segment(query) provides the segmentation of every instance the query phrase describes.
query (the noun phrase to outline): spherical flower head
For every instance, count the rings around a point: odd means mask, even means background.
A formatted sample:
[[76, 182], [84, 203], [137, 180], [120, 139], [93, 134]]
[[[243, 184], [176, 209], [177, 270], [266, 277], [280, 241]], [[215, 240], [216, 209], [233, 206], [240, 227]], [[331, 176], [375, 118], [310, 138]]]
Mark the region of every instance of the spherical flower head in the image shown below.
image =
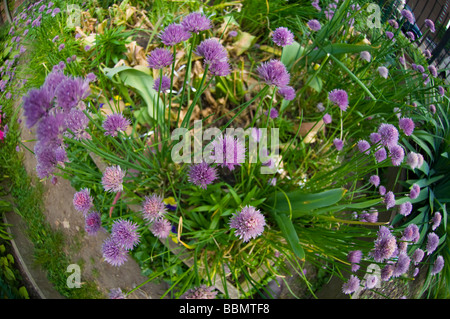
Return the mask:
[[52, 106], [52, 99], [53, 97], [46, 87], [38, 89], [31, 89], [28, 93], [23, 99], [23, 105], [24, 115], [26, 119], [25, 125], [30, 129], [42, 118], [44, 117], [47, 112]]
[[420, 192], [420, 186], [417, 184], [413, 184], [409, 194], [410, 199], [415, 199], [419, 196]]
[[347, 108], [349, 104], [348, 97], [348, 95], [346, 91], [341, 89], [335, 89], [330, 92], [329, 91], [328, 97], [331, 102], [339, 107], [342, 111], [346, 111]]
[[433, 65], [429, 65], [428, 68], [429, 71], [433, 77], [437, 77], [438, 73], [437, 75], [437, 70], [435, 66]]
[[163, 48], [155, 48], [150, 54], [147, 58], [147, 60], [149, 68], [156, 69], [161, 69], [168, 66], [172, 64], [173, 60], [173, 56], [171, 52], [167, 49]]
[[422, 73], [426, 72], [425, 71], [425, 68], [421, 65], [417, 65], [417, 70]]
[[225, 137], [219, 136], [213, 141], [214, 153], [211, 157], [214, 163], [218, 164], [223, 167], [227, 167], [230, 171], [234, 170], [235, 166], [239, 166], [245, 162], [245, 147], [243, 143], [238, 139], [230, 135], [225, 135]]
[[350, 294], [356, 292], [360, 285], [360, 279], [354, 275], [351, 275], [347, 282], [345, 282], [342, 286], [342, 290], [344, 294]]
[[330, 124], [332, 122], [332, 118], [330, 114], [326, 113], [323, 117], [322, 119], [325, 124]]
[[167, 210], [162, 197], [155, 194], [150, 195], [152, 196], [146, 196], [142, 204], [142, 213], [144, 220], [149, 221], [147, 222], [152, 222], [164, 216], [167, 212]]
[[168, 220], [164, 218], [160, 218], [156, 220], [151, 224], [150, 229], [153, 235], [158, 238], [160, 239], [164, 239], [168, 237], [172, 228], [172, 226]]
[[74, 138], [75, 140], [92, 139], [90, 135], [86, 130], [89, 123], [89, 118], [81, 110], [74, 108], [69, 112], [65, 118], [64, 123], [65, 125], [73, 134], [66, 132], [66, 136]]
[[400, 118], [399, 123], [399, 128], [404, 132], [406, 136], [410, 136], [413, 132], [414, 131], [415, 125], [412, 119], [408, 118]]
[[385, 148], [383, 147], [379, 149], [374, 153], [374, 154], [376, 161], [379, 163], [383, 161], [387, 158], [387, 153]]
[[180, 298], [181, 299], [214, 299], [216, 298], [217, 292], [214, 287], [209, 287], [205, 285], [201, 285], [201, 286], [190, 289], [183, 294]]
[[343, 141], [341, 139], [337, 138], [336, 137], [333, 141], [333, 143], [335, 147], [338, 151], [342, 150], [343, 146]]
[[415, 19], [411, 11], [404, 9], [401, 11], [401, 15], [407, 19], [410, 24], [415, 24]]
[[429, 107], [431, 113], [434, 114], [436, 113], [436, 106], [434, 104], [430, 104]]
[[398, 23], [395, 19], [392, 19], [388, 20], [388, 22], [394, 29], [398, 29], [399, 27]]
[[439, 236], [433, 232], [430, 232], [427, 237], [427, 241], [426, 245], [427, 255], [429, 255], [433, 253], [435, 251], [439, 244]]
[[379, 71], [380, 76], [386, 79], [387, 79], [388, 75], [389, 72], [387, 68], [383, 66], [382, 66], [378, 68], [378, 73]]
[[188, 180], [193, 184], [199, 186], [204, 189], [206, 189], [208, 185], [213, 183], [217, 178], [217, 172], [216, 168], [211, 166], [207, 162], [204, 162], [192, 165], [191, 164], [190, 170], [188, 174]]
[[233, 38], [237, 36], [238, 34], [239, 33], [235, 30], [231, 30], [228, 35], [228, 36]]
[[104, 135], [109, 135], [115, 137], [117, 136], [119, 132], [125, 132], [127, 128], [131, 125], [131, 121], [128, 119], [124, 117], [122, 113], [112, 113], [114, 114], [109, 114], [103, 122], [102, 126], [105, 131]]
[[365, 282], [365, 286], [368, 290], [369, 289], [375, 288], [378, 283], [378, 276], [374, 275], [368, 275]]
[[393, 39], [394, 35], [394, 33], [390, 31], [386, 31], [385, 33], [387, 37], [391, 40]]
[[160, 33], [159, 38], [161, 39], [162, 43], [166, 45], [167, 46], [173, 46], [177, 44], [187, 40], [191, 37], [191, 33], [185, 29], [185, 27], [181, 24], [173, 23], [169, 25]]
[[271, 119], [275, 119], [277, 118], [279, 114], [277, 109], [275, 108], [271, 108], [268, 113], [268, 114]]
[[370, 144], [365, 140], [359, 140], [357, 143], [358, 150], [362, 153], [366, 153], [364, 154], [368, 155], [370, 154]]
[[413, 262], [416, 264], [420, 263], [422, 260], [425, 254], [425, 253], [422, 249], [418, 248], [414, 251], [414, 252], [412, 256]]
[[90, 189], [84, 188], [74, 194], [73, 200], [73, 204], [76, 210], [83, 213], [85, 215], [86, 215], [93, 205], [93, 200], [91, 196], [90, 195]]
[[128, 258], [128, 252], [124, 247], [120, 245], [114, 240], [110, 237], [104, 241], [104, 242], [102, 246], [102, 251], [103, 257], [105, 261], [114, 266], [120, 266], [124, 264], [127, 260]]
[[222, 61], [220, 62], [214, 62], [210, 64], [209, 69], [210, 73], [216, 76], [226, 76], [230, 74], [231, 72], [230, 64], [226, 61]]
[[432, 55], [430, 51], [427, 49], [423, 51], [424, 56], [428, 59], [430, 59]]
[[413, 32], [409, 31], [407, 31], [406, 34], [410, 39], [412, 41], [416, 40], [415, 39], [415, 36]]
[[125, 171], [122, 171], [121, 167], [117, 165], [118, 166], [110, 166], [106, 168], [102, 178], [102, 184], [104, 188], [104, 190], [110, 192], [114, 192], [116, 193], [123, 190], [123, 179], [125, 175]]
[[289, 101], [293, 100], [296, 96], [296, 94], [294, 88], [290, 86], [284, 86], [286, 87], [279, 88], [278, 92], [285, 100]]
[[441, 216], [440, 212], [436, 212], [431, 220], [432, 224], [432, 229], [433, 231], [437, 229], [435, 228], [438, 228], [440, 224], [442, 219], [442, 214]]
[[217, 39], [213, 38], [209, 38], [201, 42], [195, 49], [194, 53], [204, 58], [204, 64], [214, 64], [221, 63], [229, 61], [228, 60], [227, 52], [223, 46]]
[[290, 80], [290, 76], [285, 66], [281, 61], [274, 59], [263, 63], [257, 67], [257, 72], [262, 80], [268, 85], [272, 85], [276, 86], [280, 88], [283, 87], [288, 86]]
[[392, 275], [394, 277], [398, 277], [403, 274], [407, 272], [410, 265], [411, 260], [409, 256], [404, 252], [400, 252], [398, 256], [397, 262], [395, 263], [394, 268]]
[[319, 31], [321, 29], [321, 25], [319, 21], [315, 19], [312, 19], [307, 22], [307, 26], [313, 31]]
[[444, 96], [445, 94], [445, 90], [442, 86], [438, 86], [438, 91], [440, 95], [440, 96]]
[[260, 236], [263, 232], [266, 224], [265, 218], [263, 214], [253, 206], [244, 206], [241, 211], [235, 212], [229, 222], [230, 228], [235, 229], [235, 235], [241, 239], [246, 242], [253, 238]]
[[125, 299], [126, 297], [126, 295], [124, 294], [120, 288], [113, 288], [112, 290], [111, 288], [109, 295], [109, 299]]
[[404, 216], [408, 216], [411, 212], [413, 207], [411, 203], [412, 202], [405, 202], [399, 205], [399, 214], [400, 214]]
[[291, 45], [294, 41], [294, 36], [293, 34], [288, 28], [284, 27], [279, 27], [273, 32], [272, 39], [275, 44], [282, 47], [289, 45]]
[[384, 202], [386, 205], [386, 209], [389, 209], [395, 206], [395, 196], [393, 192], [392, 191], [388, 191], [390, 192], [387, 192], [384, 198]]
[[442, 271], [443, 268], [445, 263], [443, 256], [441, 256], [441, 255], [437, 257], [432, 267], [431, 274], [434, 275], [435, 275]]
[[198, 34], [202, 31], [208, 30], [212, 28], [212, 24], [210, 19], [201, 13], [199, 12], [194, 12], [189, 14], [185, 17], [181, 23], [181, 24], [184, 28], [186, 31]]
[[435, 25], [433, 21], [429, 19], [425, 19], [424, 21], [425, 25], [429, 28], [432, 33], [436, 32], [435, 31]]
[[351, 263], [360, 263], [360, 262], [362, 258], [362, 251], [360, 250], [353, 250], [355, 251], [350, 251], [347, 256], [347, 260]]
[[96, 234], [100, 230], [101, 226], [101, 217], [99, 213], [95, 211], [88, 214], [85, 219], [85, 230], [88, 234], [92, 236]]
[[397, 245], [396, 238], [392, 234], [387, 227], [381, 225], [378, 235], [377, 239], [375, 240], [374, 249], [370, 253], [376, 262], [382, 262], [386, 259], [388, 259], [393, 256], [393, 255], [397, 249]]
[[163, 92], [169, 89], [170, 89], [170, 78], [166, 76], [162, 76], [162, 82], [160, 77], [157, 78], [154, 82], [153, 88], [155, 91], [159, 91]]
[[392, 165], [397, 166], [398, 166], [403, 162], [404, 156], [404, 148], [399, 145], [394, 145], [389, 147], [389, 155], [391, 159]]
[[369, 62], [371, 61], [371, 54], [367, 51], [361, 51], [360, 53], [360, 57], [361, 59], [366, 61]]
[[399, 134], [397, 129], [394, 125], [382, 123], [379, 127], [378, 130], [379, 135], [380, 133], [380, 140], [381, 144], [388, 147], [394, 145], [398, 144]]
[[403, 239], [407, 241], [415, 241], [418, 235], [419, 236], [420, 236], [419, 229], [417, 225], [415, 224], [410, 224], [404, 229], [403, 234]]
[[122, 247], [127, 250], [133, 249], [140, 241], [140, 235], [137, 231], [138, 225], [128, 220], [121, 219], [114, 221], [111, 230], [111, 238], [115, 241]]
[[369, 179], [369, 183], [375, 186], [376, 187], [378, 187], [380, 183], [380, 179], [378, 175], [371, 175]]
[[392, 276], [394, 268], [394, 265], [392, 264], [387, 264], [381, 271], [380, 276], [381, 274], [380, 279], [383, 281], [388, 281]]
[[85, 99], [90, 95], [91, 91], [90, 92], [89, 82], [81, 78], [77, 77], [67, 77], [56, 87], [55, 92], [56, 100], [59, 107], [68, 112], [79, 104], [79, 102]]

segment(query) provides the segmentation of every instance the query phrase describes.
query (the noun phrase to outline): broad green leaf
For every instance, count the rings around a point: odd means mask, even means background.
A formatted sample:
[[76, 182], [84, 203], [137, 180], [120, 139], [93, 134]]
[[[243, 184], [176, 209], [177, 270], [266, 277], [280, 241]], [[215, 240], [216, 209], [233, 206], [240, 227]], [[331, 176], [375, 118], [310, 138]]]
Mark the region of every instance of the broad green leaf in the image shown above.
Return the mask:
[[[130, 87], [136, 90], [138, 94], [142, 97], [146, 104], [147, 105], [148, 115], [152, 118], [158, 121], [157, 116], [164, 117], [164, 105], [162, 100], [157, 93], [153, 88], [154, 81], [153, 77], [145, 72], [138, 69], [126, 66], [121, 66], [114, 68], [105, 68], [105, 73], [107, 77], [113, 80], [113, 78], [117, 73], [125, 85]], [[159, 105], [158, 110], [156, 109], [158, 98], [159, 100]]]
[[292, 218], [296, 218], [304, 214], [309, 214], [320, 208], [329, 207], [335, 204], [341, 199], [347, 190], [340, 188], [323, 191], [319, 193], [305, 193], [301, 190], [296, 190], [286, 194], [279, 192], [268, 198], [267, 203], [275, 212], [282, 213], [290, 215], [292, 211]]
[[298, 236], [291, 219], [287, 216], [289, 215], [273, 213], [274, 217], [283, 235], [292, 249], [296, 256], [303, 260], [305, 255], [302, 246], [300, 245]]
[[310, 78], [307, 80], [308, 86], [315, 90], [318, 93], [320, 93], [322, 89], [323, 85], [323, 83], [320, 77], [316, 76], [312, 76], [314, 77]]
[[328, 54], [335, 56], [340, 54], [351, 53], [358, 53], [364, 51], [370, 51], [374, 50], [374, 46], [358, 44], [336, 43], [332, 43], [334, 44], [329, 44], [323, 47], [316, 50], [313, 50], [306, 55], [306, 58], [302, 60], [309, 63], [321, 60]]
[[281, 62], [286, 66], [287, 70], [291, 71], [290, 70], [293, 65], [303, 54], [305, 49], [301, 46], [298, 42], [294, 41], [293, 44], [289, 45], [283, 47], [281, 57]]

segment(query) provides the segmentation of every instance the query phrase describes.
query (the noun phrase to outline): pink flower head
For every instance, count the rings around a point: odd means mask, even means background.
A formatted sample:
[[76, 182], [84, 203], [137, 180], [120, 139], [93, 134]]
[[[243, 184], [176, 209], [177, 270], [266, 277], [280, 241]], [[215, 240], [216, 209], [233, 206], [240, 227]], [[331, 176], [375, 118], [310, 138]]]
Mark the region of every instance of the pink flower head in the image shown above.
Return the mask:
[[118, 164], [117, 166], [111, 166], [106, 168], [102, 178], [102, 184], [106, 192], [107, 191], [112, 192], [116, 192], [116, 193], [123, 190], [123, 179], [125, 175], [125, 171], [124, 173]]
[[230, 228], [235, 229], [235, 235], [241, 239], [246, 242], [253, 238], [260, 236], [263, 232], [266, 224], [264, 215], [258, 210], [252, 206], [246, 206], [241, 209], [241, 211], [235, 212], [230, 220]]
[[348, 97], [348, 95], [346, 91], [341, 89], [335, 89], [330, 92], [329, 91], [328, 97], [331, 102], [339, 107], [342, 111], [346, 111], [347, 108], [349, 104]]
[[289, 45], [291, 45], [294, 41], [294, 36], [291, 31], [287, 28], [283, 27], [279, 27], [273, 32], [272, 39], [275, 44], [282, 47]]
[[73, 203], [74, 206], [77, 211], [81, 212], [85, 215], [86, 215], [93, 205], [93, 200], [91, 196], [90, 195], [90, 190], [86, 188], [84, 188], [74, 194]]
[[415, 125], [412, 119], [408, 118], [400, 118], [399, 123], [399, 128], [404, 132], [406, 136], [410, 136], [413, 132], [414, 131]]
[[216, 138], [213, 143], [214, 149], [214, 154], [210, 156], [214, 162], [223, 167], [226, 167], [230, 170], [234, 170], [235, 166], [239, 166], [245, 162], [245, 147], [243, 143], [238, 139], [230, 135], [225, 135], [224, 139], [222, 136]]
[[290, 80], [290, 76], [285, 66], [280, 60], [273, 59], [271, 61], [265, 62], [258, 66], [256, 70], [263, 81], [268, 85], [272, 85], [276, 86], [280, 88], [288, 86]]
[[185, 29], [185, 27], [181, 24], [180, 24], [173, 23], [169, 25], [160, 33], [159, 38], [161, 39], [162, 43], [168, 46], [173, 46], [177, 44], [187, 40], [191, 37], [191, 33]]
[[435, 26], [433, 21], [429, 19], [425, 19], [424, 21], [425, 25], [429, 28], [432, 33], [436, 32], [435, 31]]

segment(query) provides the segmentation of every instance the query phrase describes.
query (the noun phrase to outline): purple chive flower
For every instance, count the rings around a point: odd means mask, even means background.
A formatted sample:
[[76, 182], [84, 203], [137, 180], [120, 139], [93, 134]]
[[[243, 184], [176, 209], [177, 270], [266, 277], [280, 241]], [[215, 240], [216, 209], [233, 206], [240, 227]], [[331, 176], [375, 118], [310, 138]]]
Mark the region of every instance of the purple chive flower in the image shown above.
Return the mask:
[[63, 43], [59, 45], [58, 50], [61, 51], [65, 48], [65, 44]]
[[189, 14], [182, 20], [181, 24], [184, 28], [186, 31], [198, 34], [199, 32], [211, 29], [212, 28], [212, 24], [209, 18], [203, 15], [202, 13], [198, 12], [194, 12]]
[[358, 150], [362, 153], [364, 153], [368, 155], [370, 154], [370, 144], [365, 140], [359, 140], [357, 143]]
[[410, 224], [404, 229], [403, 234], [403, 236], [404, 240], [409, 241], [414, 241], [418, 238], [416, 237], [420, 237], [419, 229], [417, 225], [415, 224]]
[[134, 248], [140, 241], [140, 235], [137, 231], [138, 225], [128, 220], [121, 219], [114, 221], [111, 230], [111, 238], [118, 244], [126, 250], [130, 250]]
[[326, 113], [323, 117], [322, 119], [325, 124], [330, 124], [332, 122], [332, 118], [330, 114]]
[[228, 61], [227, 53], [225, 49], [222, 44], [220, 44], [218, 40], [214, 38], [210, 38], [201, 42], [195, 49], [194, 53], [204, 58], [204, 64], [214, 64], [226, 62]]
[[85, 219], [85, 230], [88, 234], [92, 236], [96, 234], [100, 230], [101, 226], [101, 217], [99, 213], [95, 211], [88, 214]]
[[396, 20], [394, 19], [390, 19], [389, 21], [388, 19], [388, 22], [394, 29], [398, 29], [399, 27], [399, 26]]
[[317, 111], [317, 112], [321, 112], [325, 111], [325, 106], [324, 108], [323, 103], [319, 102], [316, 107]]
[[172, 228], [172, 227], [169, 221], [164, 218], [160, 218], [156, 220], [151, 224], [150, 229], [153, 235], [158, 238], [163, 239], [167, 238], [169, 235]]
[[434, 104], [430, 104], [429, 107], [431, 113], [434, 114], [436, 113], [436, 106]]
[[424, 55], [427, 59], [430, 59], [432, 55], [430, 51], [427, 49], [423, 51]]
[[404, 66], [406, 65], [406, 61], [404, 56], [400, 56], [398, 59], [400, 64]]
[[279, 88], [278, 92], [285, 100], [289, 101], [293, 100], [296, 96], [296, 94], [294, 88], [290, 86], [287, 86]]
[[442, 86], [438, 86], [438, 91], [440, 95], [440, 96], [444, 96], [445, 94], [445, 90]]
[[412, 41], [416, 40], [415, 39], [415, 36], [413, 32], [409, 31], [407, 31], [406, 34], [410, 39]]
[[210, 156], [213, 161], [223, 167], [226, 167], [230, 170], [234, 170], [236, 165], [240, 166], [240, 164], [245, 162], [245, 146], [240, 140], [229, 135], [225, 135], [225, 137], [220, 136], [215, 139], [213, 143], [214, 149], [214, 154]]
[[392, 276], [394, 269], [394, 265], [390, 263], [389, 262], [381, 271], [380, 275], [382, 281], [388, 281]]
[[226, 76], [231, 73], [231, 70], [230, 65], [227, 61], [224, 61], [220, 62], [215, 62], [210, 64], [209, 69], [209, 70], [213, 75], [218, 76]]
[[347, 256], [347, 260], [351, 263], [356, 263], [356, 264], [360, 263], [360, 262], [362, 258], [362, 251], [360, 250], [353, 250], [355, 251], [350, 251]]
[[152, 196], [146, 196], [142, 205], [142, 213], [144, 220], [149, 221], [147, 222], [152, 222], [164, 216], [167, 212], [166, 206], [164, 204], [163, 199], [162, 197], [155, 194], [150, 195]]
[[110, 290], [109, 295], [109, 299], [125, 299], [126, 297], [126, 296], [122, 291], [120, 288], [114, 288]]
[[275, 108], [271, 108], [268, 113], [269, 117], [272, 119], [273, 119], [277, 118], [279, 114], [277, 109]]
[[128, 251], [114, 240], [110, 237], [105, 240], [102, 246], [102, 250], [103, 258], [109, 263], [114, 266], [120, 266], [124, 264], [127, 260], [128, 258]]
[[387, 158], [387, 153], [385, 148], [383, 147], [379, 149], [374, 153], [375, 158], [378, 164], [379, 163], [383, 161]]
[[84, 100], [90, 95], [91, 91], [90, 92], [89, 82], [81, 78], [66, 77], [56, 88], [55, 91], [56, 99], [59, 107], [63, 108], [66, 112], [73, 108], [77, 106], [80, 101]]
[[55, 42], [59, 40], [59, 36], [57, 34], [52, 40], [52, 42]]
[[415, 125], [412, 119], [408, 118], [401, 118], [399, 121], [399, 128], [404, 132], [406, 136], [410, 136], [413, 132], [415, 127]]
[[360, 57], [361, 59], [366, 61], [369, 62], [371, 61], [371, 54], [367, 51], [363, 51], [361, 52], [360, 53]]
[[380, 76], [386, 79], [387, 79], [388, 75], [389, 72], [387, 68], [383, 66], [382, 66], [378, 68], [378, 73], [379, 71]]
[[[155, 91], [159, 91], [163, 92], [169, 89], [170, 89], [170, 78], [166, 76], [162, 76], [162, 80], [161, 82], [161, 78], [158, 77], [154, 82], [153, 88]], [[160, 86], [161, 84], [161, 88]]]
[[307, 26], [313, 31], [319, 31], [321, 29], [321, 25], [319, 21], [315, 19], [312, 19], [307, 22]]
[[436, 67], [433, 65], [429, 65], [428, 68], [429, 71], [433, 77], [437, 77], [438, 76]]
[[394, 145], [389, 147], [389, 156], [391, 159], [392, 165], [395, 166], [399, 166], [403, 162], [404, 156], [404, 148], [399, 145]]
[[387, 192], [384, 198], [384, 202], [386, 205], [386, 209], [389, 209], [395, 206], [395, 196], [393, 192], [392, 191], [388, 191], [390, 192]]
[[123, 190], [123, 179], [125, 175], [121, 168], [117, 165], [118, 166], [110, 166], [106, 168], [104, 173], [102, 177], [102, 184], [105, 191], [112, 192], [116, 192], [116, 193]]
[[400, 214], [404, 216], [408, 216], [411, 212], [413, 207], [411, 203], [412, 202], [405, 202], [399, 205], [399, 214]]
[[147, 63], [148, 61], [149, 68], [156, 69], [161, 69], [168, 66], [172, 64], [173, 60], [173, 56], [171, 52], [167, 49], [163, 48], [155, 48], [150, 54], [147, 58]]
[[23, 105], [24, 115], [26, 118], [26, 126], [30, 129], [43, 117], [52, 106], [51, 101], [52, 101], [52, 97], [49, 91], [45, 88], [41, 88], [39, 89], [32, 89], [28, 91], [28, 95], [23, 98]]
[[407, 272], [410, 265], [411, 260], [409, 256], [404, 252], [400, 252], [398, 256], [397, 262], [395, 263], [393, 272], [392, 276], [394, 277], [398, 277], [403, 274]]
[[263, 232], [266, 224], [265, 218], [263, 214], [253, 206], [244, 206], [240, 211], [235, 212], [229, 222], [230, 228], [235, 229], [235, 235], [241, 239], [246, 242], [253, 238], [260, 236]]
[[89, 118], [80, 110], [76, 109], [72, 109], [67, 115], [64, 121], [65, 125], [73, 134], [73, 135], [66, 132], [66, 136], [72, 137], [76, 140], [87, 139], [91, 139], [90, 134], [86, 130], [88, 126], [89, 122]]
[[420, 192], [420, 186], [417, 184], [413, 184], [409, 194], [409, 196], [411, 199], [415, 199], [419, 196]]
[[406, 161], [407, 165], [409, 165], [413, 170], [418, 167], [418, 163], [419, 161], [417, 153], [411, 152], [409, 153], [408, 153]]
[[368, 290], [369, 289], [375, 288], [378, 283], [378, 276], [374, 275], [368, 275], [366, 279], [365, 286]]
[[411, 11], [404, 9], [401, 11], [401, 15], [405, 18], [407, 19], [410, 24], [414, 24], [415, 22], [414, 16], [413, 15]]
[[433, 231], [437, 229], [435, 228], [438, 228], [440, 224], [442, 219], [442, 215], [438, 212], [436, 212], [431, 220], [432, 224], [432, 229]]
[[290, 76], [285, 66], [282, 62], [278, 60], [273, 59], [263, 63], [257, 67], [257, 71], [259, 75], [262, 79], [267, 85], [272, 85], [276, 86], [280, 88], [283, 87], [288, 86], [290, 80]]
[[386, 259], [389, 259], [395, 252], [397, 248], [397, 243], [395, 237], [386, 226], [381, 226], [377, 234], [377, 238], [374, 244], [374, 248], [369, 254], [373, 257], [376, 262], [382, 262]]
[[378, 175], [371, 175], [369, 179], [369, 183], [375, 186], [376, 187], [378, 187], [380, 183], [380, 179]]
[[436, 234], [432, 232], [433, 233], [429, 233], [427, 237], [427, 241], [426, 245], [427, 255], [429, 255], [433, 253], [435, 251], [439, 244], [439, 238]]
[[187, 40], [191, 37], [191, 33], [185, 29], [185, 27], [181, 24], [180, 24], [173, 23], [169, 25], [160, 33], [159, 38], [161, 39], [162, 43], [168, 46], [173, 46], [179, 43]]
[[114, 114], [109, 114], [103, 122], [102, 126], [105, 131], [104, 135], [109, 135], [115, 137], [117, 136], [119, 132], [125, 132], [128, 126], [131, 125], [131, 121], [128, 119], [124, 117], [122, 113], [112, 113]]
[[91, 48], [91, 46], [87, 45], [84, 47], [84, 49], [86, 52], [90, 50]]
[[289, 45], [291, 45], [294, 41], [294, 36], [291, 31], [287, 28], [283, 27], [279, 27], [273, 32], [272, 39], [275, 44], [282, 47]]
[[338, 151], [342, 150], [343, 146], [343, 141], [341, 139], [337, 138], [336, 137], [333, 141], [333, 143], [335, 147]]
[[417, 65], [417, 69], [420, 73], [424, 73], [425, 72], [425, 68], [421, 65]]
[[393, 39], [394, 35], [394, 33], [390, 31], [386, 31], [385, 33], [387, 37], [391, 40]]
[[371, 133], [369, 137], [370, 140], [372, 144], [377, 144], [379, 141], [380, 143], [381, 137], [379, 133]]
[[200, 163], [192, 165], [188, 174], [188, 179], [192, 184], [202, 187], [200, 188], [206, 189], [208, 185], [213, 183], [217, 178], [217, 172], [216, 168], [211, 166], [205, 162]]
[[412, 258], [415, 264], [417, 264], [421, 262], [425, 254], [425, 253], [422, 249], [418, 248], [413, 252]]
[[342, 286], [342, 290], [344, 294], [349, 294], [353, 293], [358, 289], [360, 285], [360, 281], [359, 278], [353, 275], [351, 275], [347, 282], [345, 282]]
[[55, 17], [56, 15], [57, 14], [62, 11], [58, 8], [55, 8], [54, 10], [53, 8], [52, 17]]
[[91, 196], [90, 195], [90, 190], [86, 188], [84, 188], [74, 194], [73, 200], [73, 204], [76, 210], [83, 213], [85, 215], [86, 215], [93, 205], [93, 200]]
[[237, 36], [238, 34], [239, 33], [235, 30], [233, 30], [229, 32], [228, 36], [233, 38]]
[[435, 26], [433, 21], [429, 19], [425, 19], [424, 21], [425, 25], [429, 28], [432, 33], [436, 32], [435, 31]]
[[348, 97], [348, 95], [346, 91], [341, 89], [335, 89], [330, 92], [329, 91], [328, 97], [331, 102], [339, 107], [342, 111], [346, 111], [347, 108], [349, 104]]
[[444, 260], [443, 255], [442, 257], [441, 255], [437, 257], [432, 267], [431, 274], [434, 275], [435, 275], [442, 271], [443, 268], [445, 263]]
[[384, 123], [379, 126], [378, 132], [380, 135], [380, 140], [381, 144], [388, 147], [394, 145], [398, 143], [399, 136], [398, 131], [394, 125], [390, 124], [384, 124]]
[[185, 292], [180, 298], [181, 299], [215, 299], [217, 294], [217, 292], [214, 287], [209, 287], [205, 285], [201, 285], [201, 286], [190, 289]]

